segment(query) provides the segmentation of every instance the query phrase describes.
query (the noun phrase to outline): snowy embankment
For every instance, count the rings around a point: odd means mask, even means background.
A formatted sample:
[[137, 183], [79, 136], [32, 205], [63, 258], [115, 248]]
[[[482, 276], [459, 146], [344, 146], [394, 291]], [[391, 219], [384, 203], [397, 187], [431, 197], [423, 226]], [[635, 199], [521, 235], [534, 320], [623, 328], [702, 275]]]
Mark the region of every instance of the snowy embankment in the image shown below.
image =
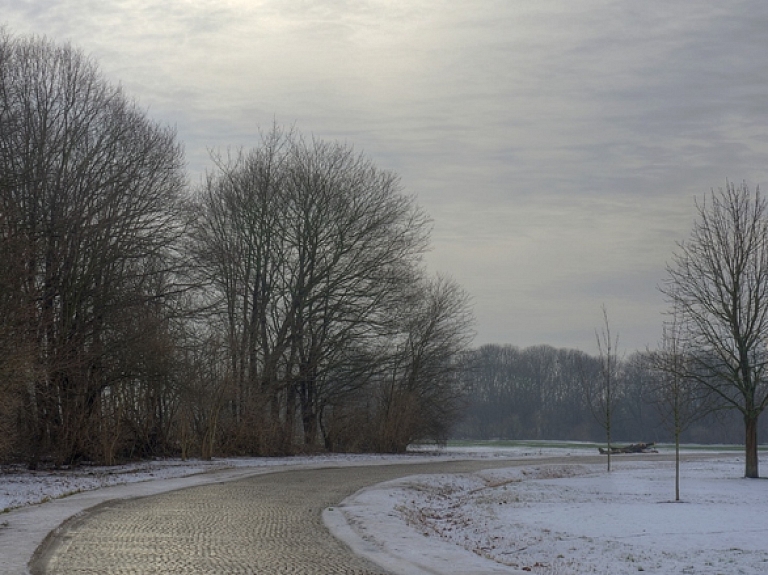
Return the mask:
[[462, 475], [418, 476], [367, 488], [345, 501], [340, 510], [361, 540], [370, 548], [421, 567], [423, 573], [438, 572], [443, 574], [531, 572], [552, 575], [580, 575], [590, 573], [618, 575], [642, 572], [668, 575], [673, 573], [763, 575], [768, 572], [768, 481], [743, 479], [743, 458], [725, 454], [719, 459], [683, 463], [682, 502], [674, 502], [674, 463], [620, 456], [614, 459], [614, 470], [609, 475], [601, 465], [535, 465]]

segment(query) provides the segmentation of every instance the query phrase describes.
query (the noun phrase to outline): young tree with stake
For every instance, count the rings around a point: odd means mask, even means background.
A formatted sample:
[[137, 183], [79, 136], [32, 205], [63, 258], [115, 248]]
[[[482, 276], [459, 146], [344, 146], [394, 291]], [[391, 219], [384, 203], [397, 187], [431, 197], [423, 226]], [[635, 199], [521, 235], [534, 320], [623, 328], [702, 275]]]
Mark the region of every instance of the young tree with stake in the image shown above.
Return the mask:
[[599, 373], [595, 380], [582, 375], [583, 382], [590, 410], [597, 421], [606, 432], [607, 452], [607, 470], [611, 472], [611, 437], [613, 413], [617, 398], [618, 372], [619, 363], [617, 355], [618, 335], [612, 338], [608, 317], [607, 309], [604, 304], [602, 308], [604, 324], [603, 329], [595, 332], [598, 349]]

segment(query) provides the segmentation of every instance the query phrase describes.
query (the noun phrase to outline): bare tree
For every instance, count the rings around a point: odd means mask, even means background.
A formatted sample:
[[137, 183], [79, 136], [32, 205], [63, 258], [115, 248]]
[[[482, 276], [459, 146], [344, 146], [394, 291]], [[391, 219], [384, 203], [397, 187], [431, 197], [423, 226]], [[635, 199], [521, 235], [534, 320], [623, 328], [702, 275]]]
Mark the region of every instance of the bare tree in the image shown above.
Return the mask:
[[295, 392], [300, 410], [305, 445], [313, 445], [316, 439], [320, 415], [325, 404], [361, 383], [361, 379], [328, 377], [338, 373], [341, 362], [347, 361], [349, 347], [378, 333], [385, 317], [398, 303], [393, 299], [419, 277], [414, 274], [415, 265], [426, 246], [426, 218], [412, 198], [401, 193], [398, 176], [379, 169], [368, 159], [344, 145], [313, 140], [308, 143], [298, 138], [294, 143], [287, 188], [289, 210], [286, 216], [286, 228], [292, 256], [288, 263], [292, 280], [289, 286], [293, 321], [289, 373], [293, 376], [289, 392]]
[[377, 437], [378, 451], [403, 452], [410, 443], [420, 440], [445, 441], [464, 407], [466, 395], [460, 375], [466, 367], [461, 360], [466, 352], [473, 336], [472, 327], [473, 320], [467, 294], [453, 281], [440, 275], [433, 279], [421, 283], [418, 292], [404, 309], [404, 328], [400, 336], [395, 338], [388, 369], [380, 386], [379, 408], [375, 419], [378, 423]]
[[588, 403], [593, 415], [605, 432], [607, 447], [605, 451], [607, 456], [607, 470], [611, 472], [612, 426], [614, 412], [618, 397], [619, 371], [620, 364], [617, 354], [618, 336], [612, 337], [608, 317], [607, 308], [603, 304], [603, 328], [595, 333], [598, 350], [599, 373], [596, 379], [583, 375], [583, 381]]
[[675, 500], [680, 501], [680, 437], [692, 424], [711, 412], [710, 398], [702, 387], [697, 384], [691, 372], [692, 367], [692, 353], [686, 346], [689, 340], [686, 333], [685, 325], [681, 323], [676, 314], [673, 313], [671, 322], [664, 324], [661, 347], [645, 356], [653, 376], [650, 385], [650, 398], [660, 415], [662, 424], [673, 434], [675, 443]]
[[102, 78], [95, 64], [75, 49], [35, 38], [23, 39], [0, 37], [0, 172], [3, 183], [0, 200], [5, 236], [23, 237], [26, 244], [21, 287], [23, 298], [36, 304], [28, 324], [35, 346], [35, 381], [29, 386], [35, 448], [31, 463], [43, 452], [53, 453], [58, 461], [73, 461], [83, 457], [100, 457], [91, 443], [99, 422], [105, 389], [128, 381], [114, 360], [131, 342], [125, 335], [132, 316], [129, 310], [156, 306], [174, 288], [168, 280], [173, 269], [173, 244], [183, 231], [176, 218], [178, 202], [185, 183], [182, 152], [172, 130], [156, 126], [116, 88]]
[[698, 217], [689, 240], [680, 244], [672, 264], [668, 266], [668, 277], [661, 289], [688, 327], [686, 347], [691, 350], [695, 368], [690, 371], [698, 383], [713, 392], [724, 404], [741, 412], [745, 427], [745, 477], [759, 478], [757, 440], [757, 425], [759, 416], [768, 404], [768, 382], [765, 377], [768, 355], [768, 205], [757, 189], [753, 195], [745, 182], [739, 186], [727, 182], [725, 189], [714, 192], [698, 206]]
[[203, 284], [213, 288], [205, 291], [214, 295], [209, 303], [213, 312], [210, 329], [224, 331], [223, 342], [236, 397], [230, 415], [234, 421], [235, 433], [243, 444], [264, 454], [280, 449], [281, 439], [275, 435], [276, 427], [262, 424], [266, 418], [278, 419], [283, 412], [281, 396], [284, 392], [285, 357], [289, 346], [293, 318], [289, 312], [290, 304], [287, 285], [291, 279], [285, 268], [288, 257], [284, 218], [287, 210], [284, 186], [292, 136], [276, 127], [264, 136], [261, 147], [225, 158], [214, 156], [215, 170], [209, 173], [197, 197], [197, 222], [194, 232], [194, 251]]
[[27, 382], [33, 377], [34, 363], [34, 347], [29, 326], [30, 319], [33, 315], [33, 303], [24, 296], [22, 289], [24, 273], [24, 262], [26, 258], [26, 242], [23, 236], [14, 235], [6, 224], [10, 215], [0, 212], [0, 461], [13, 458], [26, 448], [25, 442], [26, 430], [17, 423], [25, 419], [24, 406], [24, 396]]
[[371, 342], [386, 335], [398, 296], [418, 275], [416, 266], [427, 242], [427, 218], [411, 198], [401, 192], [398, 178], [345, 145], [305, 139], [274, 127], [258, 148], [225, 161], [218, 159], [216, 170], [209, 175], [199, 196], [195, 247], [203, 275], [219, 298], [211, 303], [216, 317], [223, 317], [231, 371], [239, 396], [231, 403], [232, 416], [250, 424], [249, 429], [268, 429], [275, 433], [270, 441], [278, 451], [290, 452], [296, 443], [295, 431], [302, 432], [300, 443], [309, 448], [317, 444], [325, 410], [335, 406], [337, 414], [343, 411], [344, 398], [367, 384], [372, 368], [362, 366], [360, 358], [376, 347]]

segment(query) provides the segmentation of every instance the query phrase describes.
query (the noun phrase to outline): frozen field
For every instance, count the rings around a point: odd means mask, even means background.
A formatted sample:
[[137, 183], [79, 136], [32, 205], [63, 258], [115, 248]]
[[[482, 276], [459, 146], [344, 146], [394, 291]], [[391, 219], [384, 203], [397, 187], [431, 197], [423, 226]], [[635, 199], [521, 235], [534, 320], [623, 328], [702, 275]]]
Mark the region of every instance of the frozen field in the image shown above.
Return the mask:
[[631, 457], [616, 456], [614, 470], [608, 475], [603, 466], [566, 465], [537, 465], [465, 475], [413, 477], [365, 489], [346, 501], [341, 510], [358, 535], [385, 554], [414, 564], [425, 573], [508, 573], [527, 572], [557, 575], [656, 573], [661, 574], [768, 574], [768, 481], [743, 479], [743, 458], [732, 454], [715, 460], [684, 463], [680, 502], [674, 502], [674, 463], [641, 461]]

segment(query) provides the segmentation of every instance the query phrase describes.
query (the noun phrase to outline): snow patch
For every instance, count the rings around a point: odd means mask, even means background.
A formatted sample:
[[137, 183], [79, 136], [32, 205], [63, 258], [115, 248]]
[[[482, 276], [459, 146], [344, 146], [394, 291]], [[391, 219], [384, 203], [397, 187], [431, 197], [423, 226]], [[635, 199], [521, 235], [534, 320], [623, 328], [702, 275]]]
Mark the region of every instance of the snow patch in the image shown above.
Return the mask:
[[[356, 534], [387, 553], [424, 563], [426, 558], [438, 559], [449, 548], [454, 549], [448, 566], [432, 563], [433, 572], [452, 574], [471, 572], [528, 572], [552, 575], [674, 573], [758, 575], [768, 573], [768, 481], [742, 479], [743, 463], [733, 456], [719, 460], [690, 462], [683, 465], [682, 502], [674, 502], [674, 463], [622, 460], [620, 468], [606, 474], [603, 466], [567, 465], [517, 467], [462, 475], [416, 476], [364, 489], [345, 501], [340, 509]], [[462, 560], [455, 558], [460, 549]]]

